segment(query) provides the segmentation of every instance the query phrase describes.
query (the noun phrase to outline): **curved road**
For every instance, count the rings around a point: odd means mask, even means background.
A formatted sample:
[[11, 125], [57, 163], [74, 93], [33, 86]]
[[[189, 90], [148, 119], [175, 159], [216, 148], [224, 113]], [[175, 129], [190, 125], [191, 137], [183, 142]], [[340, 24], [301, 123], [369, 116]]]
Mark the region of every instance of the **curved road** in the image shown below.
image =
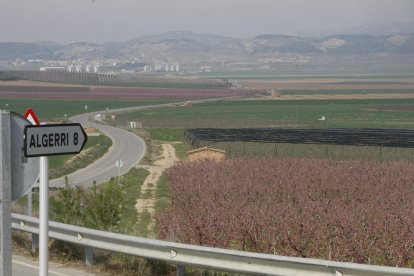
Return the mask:
[[[101, 158], [86, 167], [68, 175], [69, 186], [72, 187], [76, 186], [91, 187], [94, 180], [98, 184], [104, 183], [110, 180], [111, 177], [116, 177], [118, 174], [118, 167], [115, 165], [117, 160], [121, 160], [123, 164], [119, 171], [120, 175], [124, 174], [138, 163], [144, 155], [146, 151], [145, 143], [141, 138], [134, 134], [121, 129], [106, 125], [95, 123], [88, 121], [88, 118], [94, 114], [90, 113], [86, 113], [69, 118], [74, 122], [79, 123], [84, 127], [93, 127], [102, 132], [112, 140], [112, 145], [107, 153]], [[48, 183], [50, 187], [63, 187], [65, 184], [64, 177], [52, 180]]]
[[[111, 177], [116, 177], [118, 174], [118, 169], [115, 164], [117, 160], [121, 160], [123, 165], [120, 169], [119, 174], [121, 175], [127, 172], [133, 167], [138, 164], [145, 154], [146, 150], [145, 142], [141, 138], [134, 134], [125, 130], [87, 120], [95, 114], [109, 112], [112, 114], [121, 113], [154, 108], [181, 106], [185, 102], [172, 103], [114, 109], [106, 111], [101, 111], [90, 113], [81, 114], [70, 118], [74, 123], [79, 123], [84, 127], [94, 127], [112, 139], [112, 145], [107, 153], [102, 157], [88, 166], [73, 173], [68, 175], [69, 187], [79, 186], [86, 187], [92, 186], [94, 180], [98, 185], [109, 181]], [[196, 100], [192, 103], [212, 102], [240, 98], [244, 96], [233, 96], [231, 97], [216, 98], [210, 99]], [[60, 178], [49, 181], [49, 187], [64, 187], [65, 183], [64, 178]]]

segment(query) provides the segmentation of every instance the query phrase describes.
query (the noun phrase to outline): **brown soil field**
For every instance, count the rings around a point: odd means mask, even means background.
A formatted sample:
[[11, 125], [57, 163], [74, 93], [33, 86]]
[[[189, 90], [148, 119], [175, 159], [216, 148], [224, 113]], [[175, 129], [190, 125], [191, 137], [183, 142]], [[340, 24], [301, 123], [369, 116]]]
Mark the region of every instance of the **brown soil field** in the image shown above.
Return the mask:
[[315, 79], [307, 78], [302, 79], [298, 78], [292, 78], [290, 79], [258, 79], [240, 80], [237, 82], [244, 82], [249, 83], [247, 82], [276, 83], [280, 84], [285, 83], [303, 83], [324, 84], [347, 83], [357, 83], [355, 82], [364, 83], [372, 83], [376, 82], [381, 83], [387, 82], [394, 83], [407, 83], [414, 84], [414, 79], [384, 78], [379, 79], [375, 78], [359, 78], [355, 79], [345, 78], [313, 78]]
[[382, 80], [368, 79], [349, 80], [343, 79], [316, 79], [304, 80], [297, 79], [293, 80], [242, 80], [238, 81], [242, 86], [251, 88], [260, 89], [288, 90], [341, 90], [364, 89], [368, 90], [373, 89], [392, 89], [396, 90], [403, 89], [414, 89], [414, 80], [408, 79], [403, 80], [391, 79], [380, 79]]
[[307, 100], [317, 100], [336, 99], [341, 100], [341, 99], [345, 100], [350, 99], [414, 99], [414, 94], [408, 94], [400, 93], [402, 94], [394, 93], [382, 93], [380, 94], [342, 94], [328, 95], [324, 94], [304, 95], [281, 95], [277, 97], [273, 96], [264, 96], [251, 98], [248, 100]]
[[19, 80], [17, 81], [0, 81], [0, 87], [5, 86], [30, 86], [39, 87], [37, 86], [46, 87], [85, 87], [85, 85], [66, 84], [56, 83], [44, 82], [40, 82], [24, 80]]

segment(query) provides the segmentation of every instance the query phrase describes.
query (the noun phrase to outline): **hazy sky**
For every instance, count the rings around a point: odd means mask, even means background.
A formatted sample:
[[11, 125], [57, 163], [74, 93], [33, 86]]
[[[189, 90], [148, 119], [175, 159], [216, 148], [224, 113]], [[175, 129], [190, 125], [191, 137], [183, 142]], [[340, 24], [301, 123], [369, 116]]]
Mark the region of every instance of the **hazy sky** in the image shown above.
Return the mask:
[[369, 24], [378, 24], [390, 22], [414, 22], [414, 0], [409, 0], [0, 0], [0, 41], [36, 41], [47, 40], [66, 43], [80, 41], [98, 42], [111, 41], [126, 41], [140, 36], [157, 34], [170, 31], [187, 31], [216, 34], [238, 37], [250, 37], [260, 34], [302, 34], [317, 33], [327, 30], [339, 30]]

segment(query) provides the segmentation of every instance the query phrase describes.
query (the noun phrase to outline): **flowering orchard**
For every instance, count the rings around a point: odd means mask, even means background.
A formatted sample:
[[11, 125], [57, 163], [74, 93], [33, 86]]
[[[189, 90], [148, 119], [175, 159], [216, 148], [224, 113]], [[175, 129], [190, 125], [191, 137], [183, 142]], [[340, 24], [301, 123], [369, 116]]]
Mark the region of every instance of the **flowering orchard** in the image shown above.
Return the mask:
[[410, 267], [414, 267], [414, 164], [405, 162], [342, 161], [293, 159], [277, 160], [254, 160], [236, 159], [218, 163], [210, 161], [195, 163], [181, 162], [168, 171], [171, 195], [171, 205], [168, 210], [159, 213], [157, 219], [159, 236], [164, 239], [196, 244], [291, 256], [308, 257], [351, 262]]

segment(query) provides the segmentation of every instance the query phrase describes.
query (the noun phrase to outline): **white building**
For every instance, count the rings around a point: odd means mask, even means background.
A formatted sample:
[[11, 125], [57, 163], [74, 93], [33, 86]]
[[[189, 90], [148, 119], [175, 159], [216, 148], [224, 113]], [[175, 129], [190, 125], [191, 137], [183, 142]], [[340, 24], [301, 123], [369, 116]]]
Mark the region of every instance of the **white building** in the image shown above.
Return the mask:
[[95, 115], [94, 116], [94, 120], [101, 123], [105, 120], [105, 115], [101, 114], [97, 114]]
[[209, 66], [202, 66], [201, 68], [200, 66], [200, 71], [203, 72], [211, 72], [211, 67]]
[[144, 72], [152, 72], [153, 71], [153, 67], [149, 65], [145, 65], [144, 68]]
[[163, 70], [163, 66], [158, 64], [156, 66], [155, 64], [153, 71], [157, 72], [161, 72]]
[[39, 71], [64, 71], [66, 70], [65, 67], [40, 67]]
[[81, 73], [82, 71], [82, 65], [76, 65], [75, 68], [75, 72], [77, 73]]

